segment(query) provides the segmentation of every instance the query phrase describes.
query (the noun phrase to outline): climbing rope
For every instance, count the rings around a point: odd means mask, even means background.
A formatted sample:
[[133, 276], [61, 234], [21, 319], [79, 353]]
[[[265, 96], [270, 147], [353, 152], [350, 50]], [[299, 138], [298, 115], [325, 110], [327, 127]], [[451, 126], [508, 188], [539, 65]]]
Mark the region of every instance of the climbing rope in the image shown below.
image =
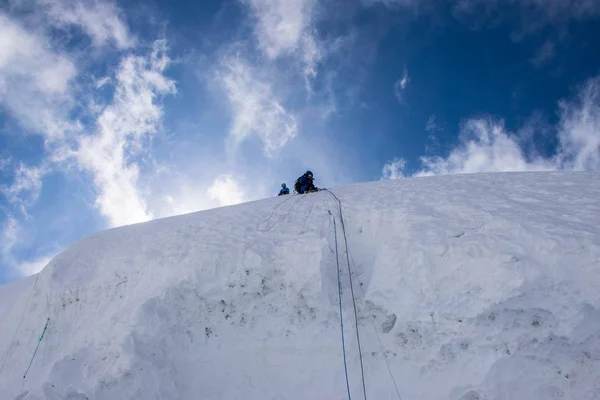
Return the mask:
[[343, 356], [345, 375], [348, 397], [349, 400], [351, 400], [351, 396], [350, 391], [347, 364], [345, 341], [343, 321], [342, 301], [341, 278], [340, 276], [341, 272], [339, 261], [338, 245], [337, 232], [337, 228], [335, 219], [329, 210], [329, 214], [332, 216], [334, 225], [335, 249], [336, 253], [337, 275], [340, 316], [341, 333], [342, 343]]
[[10, 353], [12, 350], [14, 341], [18, 332], [23, 321], [24, 316], [27, 311], [36, 286], [40, 275], [39, 272], [36, 277], [32, 287], [25, 307], [21, 315], [19, 322], [16, 327], [12, 338], [8, 348], [6, 352], [1, 365], [0, 366], [0, 376]]
[[[355, 262], [350, 253], [350, 250], [348, 246], [348, 242], [342, 209], [342, 201], [331, 191], [327, 189], [324, 189], [330, 194], [337, 203], [339, 208], [340, 218], [344, 235], [344, 241], [346, 245], [346, 253], [350, 278], [350, 288], [352, 291], [352, 272], [350, 272], [350, 260], [354, 266], [354, 273], [358, 279], [359, 287], [362, 293], [363, 299], [367, 296], [366, 295], [359, 277]], [[399, 400], [402, 400], [402, 396], [400, 396], [400, 390], [398, 390], [398, 385], [395, 378], [386, 352], [374, 322], [370, 317], [369, 320], [374, 331], [382, 353], [395, 390]], [[357, 330], [357, 340], [358, 338], [358, 320], [357, 322], [356, 328]], [[354, 302], [354, 291], [352, 294], [352, 299]], [[356, 304], [354, 307], [354, 311], [356, 314]], [[364, 374], [363, 376], [363, 389], [364, 387]], [[359, 342], [359, 353], [360, 351], [360, 340]], [[362, 356], [361, 358], [361, 369], [362, 367]], [[366, 391], [365, 393], [365, 399], [366, 397]]]
[[[4, 367], [11, 351], [17, 334], [19, 331], [26, 313], [28, 309], [40, 276], [42, 272], [39, 272], [36, 276], [35, 280], [33, 284], [24, 309], [21, 315], [19, 322], [16, 327], [12, 338], [1, 365], [0, 366], [0, 375]], [[21, 384], [21, 393], [23, 391], [26, 380], [25, 380], [33, 364], [33, 362], [38, 351], [41, 343], [47, 331], [50, 320], [50, 315], [46, 320], [42, 333], [38, 339], [37, 344], [27, 368], [22, 377]], [[46, 306], [48, 315], [51, 313], [51, 305], [53, 301], [53, 295], [54, 289], [53, 285], [49, 285], [50, 289], [49, 296], [46, 297]]]
[[[382, 353], [387, 366], [388, 371], [393, 383], [398, 399], [402, 400], [396, 381], [393, 374], [391, 370], [391, 366], [389, 361], [387, 353], [385, 350], [379, 334], [374, 322], [370, 317], [370, 321], [377, 338], [379, 345], [380, 349]], [[366, 296], [364, 291], [363, 286], [358, 277], [358, 271], [355, 263], [351, 255], [350, 256], [351, 262], [354, 266], [354, 272], [357, 277], [359, 281], [359, 286], [363, 296], [363, 300]]]
[[[276, 221], [269, 227], [265, 229], [261, 228], [261, 226], [271, 219], [274, 215], [278, 208], [285, 203], [298, 196], [286, 195], [288, 198], [282, 201], [275, 206], [271, 212], [270, 215], [257, 225], [257, 230], [263, 232], [267, 232], [274, 228], [281, 220]], [[287, 210], [283, 216], [285, 219], [285, 215], [289, 214], [298, 202], [302, 200], [303, 196], [301, 196], [298, 200], [292, 203], [291, 207]]]
[[43, 339], [49, 323], [50, 319], [49, 316], [47, 319], [41, 335], [38, 340], [38, 342], [31, 359], [26, 371], [25, 372], [23, 376], [23, 379], [25, 379], [32, 365], [42, 340]]
[[358, 314], [356, 304], [351, 271], [350, 264], [347, 237], [343, 215], [342, 209], [341, 202], [337, 196], [333, 193], [327, 189], [323, 189], [331, 194], [338, 204], [339, 213], [345, 245], [346, 258], [348, 270], [350, 285], [354, 313], [355, 319], [355, 323], [357, 342], [360, 362], [362, 383], [364, 399], [367, 400], [366, 388], [363, 362], [362, 349], [358, 325]]

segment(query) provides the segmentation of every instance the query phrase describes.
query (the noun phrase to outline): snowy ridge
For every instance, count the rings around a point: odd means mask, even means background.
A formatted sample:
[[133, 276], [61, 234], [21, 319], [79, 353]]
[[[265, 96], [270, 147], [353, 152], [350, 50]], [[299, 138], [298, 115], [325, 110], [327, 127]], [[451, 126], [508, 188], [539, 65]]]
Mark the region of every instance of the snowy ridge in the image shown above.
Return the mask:
[[[33, 290], [34, 277], [0, 287], [0, 362], [7, 358], [0, 373], [0, 399], [347, 399], [342, 356], [333, 221], [329, 213], [338, 216], [337, 206], [327, 192], [266, 200], [153, 221], [97, 233], [77, 242], [55, 258], [40, 274]], [[600, 175], [583, 173], [522, 173], [518, 174], [464, 175], [368, 183], [332, 190], [342, 200], [358, 313], [368, 399], [397, 399], [384, 356], [384, 352], [403, 399], [600, 399]], [[350, 387], [353, 400], [363, 398], [348, 271], [340, 268]], [[27, 377], [23, 378], [47, 317], [51, 319]], [[338, 242], [341, 266], [346, 262], [344, 244]]]

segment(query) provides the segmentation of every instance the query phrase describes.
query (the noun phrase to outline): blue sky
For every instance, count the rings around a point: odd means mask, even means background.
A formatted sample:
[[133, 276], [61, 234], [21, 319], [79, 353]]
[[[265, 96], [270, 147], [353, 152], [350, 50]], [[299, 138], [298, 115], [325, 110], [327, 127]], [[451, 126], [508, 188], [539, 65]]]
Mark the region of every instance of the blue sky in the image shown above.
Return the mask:
[[600, 170], [600, 53], [595, 42], [600, 35], [600, 2], [581, 0], [248, 0], [185, 2], [131, 1], [11, 0], [0, 5], [0, 284], [37, 272], [71, 242], [98, 230], [276, 195], [281, 182], [292, 183], [306, 168], [314, 171], [319, 186], [331, 187], [365, 181], [440, 174], [537, 170]]

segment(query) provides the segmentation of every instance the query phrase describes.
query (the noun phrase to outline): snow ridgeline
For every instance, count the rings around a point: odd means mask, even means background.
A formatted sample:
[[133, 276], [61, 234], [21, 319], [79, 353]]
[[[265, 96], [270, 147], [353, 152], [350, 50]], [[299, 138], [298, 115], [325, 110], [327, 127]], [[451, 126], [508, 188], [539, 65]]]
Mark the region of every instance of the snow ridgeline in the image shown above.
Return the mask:
[[[333, 216], [338, 216], [337, 205], [326, 191], [308, 195], [271, 199], [158, 220], [101, 232], [80, 240], [58, 256], [37, 276], [0, 287], [0, 399], [347, 399], [341, 341]], [[392, 380], [394, 376], [402, 399], [528, 399], [600, 399], [600, 175], [583, 173], [515, 173], [448, 176], [368, 183], [332, 190], [342, 201], [357, 306], [367, 397], [374, 400], [398, 398]], [[364, 398], [343, 236], [337, 219], [338, 245], [349, 384], [353, 399]], [[42, 342], [38, 340], [48, 317], [50, 321]]]

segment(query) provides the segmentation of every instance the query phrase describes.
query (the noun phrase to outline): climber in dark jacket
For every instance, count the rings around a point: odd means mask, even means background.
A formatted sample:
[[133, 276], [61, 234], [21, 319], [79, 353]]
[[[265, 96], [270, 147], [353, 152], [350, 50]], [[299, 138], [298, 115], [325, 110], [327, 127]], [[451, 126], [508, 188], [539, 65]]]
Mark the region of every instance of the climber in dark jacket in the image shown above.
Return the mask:
[[282, 188], [279, 193], [279, 196], [286, 195], [288, 195], [290, 192], [289, 188], [287, 188], [285, 183], [282, 183], [281, 186]]
[[319, 190], [318, 188], [314, 186], [313, 179], [313, 175], [311, 171], [307, 171], [307, 172], [297, 179], [295, 185], [295, 189], [298, 194], [302, 194], [306, 193], [315, 192]]

